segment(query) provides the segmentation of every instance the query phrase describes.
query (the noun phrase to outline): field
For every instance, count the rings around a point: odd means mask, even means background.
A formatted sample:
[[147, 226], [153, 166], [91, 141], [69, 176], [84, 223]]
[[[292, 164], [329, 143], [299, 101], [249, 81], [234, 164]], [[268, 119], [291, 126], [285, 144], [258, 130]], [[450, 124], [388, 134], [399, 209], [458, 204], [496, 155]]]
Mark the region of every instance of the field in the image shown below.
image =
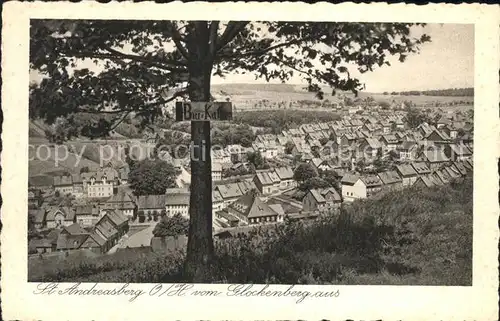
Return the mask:
[[[227, 85], [212, 85], [212, 91], [221, 97], [228, 97], [239, 110], [252, 108], [261, 101], [268, 100], [268, 105], [258, 109], [264, 109], [275, 103], [287, 103], [296, 101], [305, 100], [320, 102], [312, 93], [306, 92], [301, 85], [273, 84], [274, 85], [250, 84], [231, 84]], [[452, 102], [463, 102], [463, 104], [456, 106], [448, 106], [438, 107], [444, 110], [465, 110], [473, 108], [474, 97], [470, 96], [425, 96], [384, 95], [380, 93], [360, 92], [358, 96], [362, 100], [368, 97], [372, 97], [375, 101], [401, 104], [405, 101], [411, 101], [419, 107], [432, 108], [437, 107], [425, 107], [429, 105], [435, 106], [437, 103], [442, 105]], [[330, 93], [331, 89], [324, 88], [325, 96], [323, 97], [331, 102], [337, 103], [343, 101], [343, 97], [355, 98], [353, 94], [349, 92], [341, 92], [332, 97]]]
[[29, 176], [54, 172], [58, 172], [62, 170], [72, 173], [78, 173], [82, 167], [97, 168], [110, 162], [113, 166], [118, 167], [122, 166], [126, 163], [125, 150], [126, 147], [130, 148], [130, 153], [137, 159], [144, 159], [152, 150], [152, 146], [139, 139], [126, 139], [116, 137], [108, 140], [85, 140], [77, 139], [68, 141], [61, 145], [56, 145], [48, 141], [38, 122], [30, 122], [29, 143], [30, 143], [29, 154], [30, 159], [29, 164]]

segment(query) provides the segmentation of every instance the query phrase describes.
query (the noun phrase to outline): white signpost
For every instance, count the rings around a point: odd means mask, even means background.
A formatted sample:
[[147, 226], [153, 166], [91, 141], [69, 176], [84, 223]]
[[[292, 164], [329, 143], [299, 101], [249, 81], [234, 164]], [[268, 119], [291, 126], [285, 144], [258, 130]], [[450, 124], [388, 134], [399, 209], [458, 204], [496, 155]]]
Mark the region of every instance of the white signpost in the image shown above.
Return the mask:
[[176, 121], [195, 121], [228, 120], [232, 120], [232, 102], [176, 102]]

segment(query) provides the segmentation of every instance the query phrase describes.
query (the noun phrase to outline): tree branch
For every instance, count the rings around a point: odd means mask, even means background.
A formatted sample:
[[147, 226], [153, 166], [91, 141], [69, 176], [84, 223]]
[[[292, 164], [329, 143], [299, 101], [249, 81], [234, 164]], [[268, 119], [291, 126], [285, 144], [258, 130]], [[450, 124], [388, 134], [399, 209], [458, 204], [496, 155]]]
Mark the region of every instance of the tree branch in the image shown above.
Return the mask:
[[123, 57], [123, 59], [128, 59], [135, 60], [143, 62], [150, 61], [154, 63], [166, 64], [178, 67], [183, 67], [187, 66], [187, 63], [177, 60], [167, 60], [169, 59], [154, 61], [146, 57], [135, 55], [130, 54], [126, 54], [115, 49], [109, 47], [105, 48], [105, 49], [111, 53], [121, 57]]
[[187, 68], [184, 65], [177, 61], [168, 61], [168, 65], [159, 61], [154, 61], [148, 58], [140, 56], [121, 53], [118, 52], [118, 54], [114, 53], [106, 54], [107, 53], [84, 52], [67, 52], [62, 54], [69, 58], [73, 57], [78, 58], [87, 58], [94, 59], [92, 58], [102, 59], [119, 60], [128, 59], [165, 70], [181, 72], [186, 72]]
[[249, 22], [250, 21], [231, 21], [227, 24], [226, 28], [223, 33], [218, 44], [216, 52], [220, 51], [222, 49], [236, 37], [238, 33], [240, 33], [246, 26]]
[[170, 25], [170, 31], [172, 34], [172, 39], [174, 42], [176, 47], [184, 58], [187, 60], [188, 60], [189, 55], [186, 49], [182, 44], [182, 41], [183, 39], [179, 32], [179, 30], [172, 22]]
[[300, 44], [300, 43], [315, 39], [317, 37], [313, 36], [309, 36], [311, 37], [306, 37], [301, 39], [297, 39], [267, 47], [267, 48], [256, 50], [254, 50], [243, 52], [237, 48], [234, 52], [237, 54], [227, 54], [227, 53], [219, 55], [222, 58], [237, 58], [256, 55], [261, 55], [273, 50], [283, 47], [293, 45]]
[[209, 44], [210, 48], [209, 49], [211, 61], [215, 56], [216, 50], [217, 50], [218, 36], [217, 34], [219, 25], [219, 21], [212, 21], [209, 28]]
[[156, 102], [150, 103], [143, 106], [145, 107], [151, 107], [168, 103], [174, 100], [179, 97], [187, 94], [188, 93], [187, 89], [183, 89], [185, 90], [181, 90], [175, 93], [170, 97], [167, 99], [160, 100]]

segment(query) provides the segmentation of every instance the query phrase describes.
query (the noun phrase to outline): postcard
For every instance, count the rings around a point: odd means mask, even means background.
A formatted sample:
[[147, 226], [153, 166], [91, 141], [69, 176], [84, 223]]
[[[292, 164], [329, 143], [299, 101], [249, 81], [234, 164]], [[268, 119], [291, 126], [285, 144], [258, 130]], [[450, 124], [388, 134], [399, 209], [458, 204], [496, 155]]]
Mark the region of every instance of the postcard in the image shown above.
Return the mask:
[[4, 6], [2, 36], [2, 185], [1, 281], [3, 318], [24, 320], [305, 319], [393, 319], [416, 320], [438, 319], [489, 320], [498, 316], [498, 184], [500, 32], [499, 7], [475, 4], [418, 6], [401, 4], [207, 3], [8, 3]]

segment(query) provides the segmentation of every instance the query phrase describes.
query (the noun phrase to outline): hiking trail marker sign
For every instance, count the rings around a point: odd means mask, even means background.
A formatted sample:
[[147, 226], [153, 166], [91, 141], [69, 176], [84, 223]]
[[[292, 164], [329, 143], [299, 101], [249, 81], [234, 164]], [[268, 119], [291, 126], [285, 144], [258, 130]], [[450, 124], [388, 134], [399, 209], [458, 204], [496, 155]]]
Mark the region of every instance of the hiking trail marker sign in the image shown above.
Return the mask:
[[176, 121], [207, 121], [216, 120], [223, 121], [232, 120], [232, 102], [176, 102]]

